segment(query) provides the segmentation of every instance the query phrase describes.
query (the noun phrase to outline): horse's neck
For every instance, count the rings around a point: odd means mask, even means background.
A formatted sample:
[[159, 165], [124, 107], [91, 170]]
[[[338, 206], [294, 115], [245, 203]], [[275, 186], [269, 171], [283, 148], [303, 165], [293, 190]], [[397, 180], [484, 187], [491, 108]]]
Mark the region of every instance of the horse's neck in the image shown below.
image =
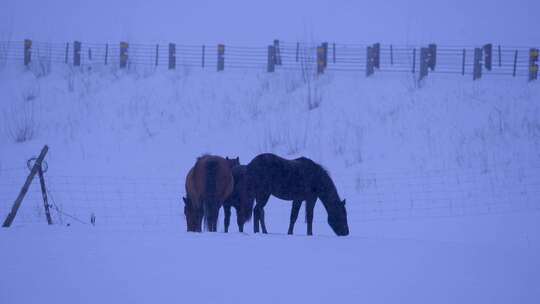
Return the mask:
[[321, 179], [322, 187], [320, 188], [325, 189], [318, 194], [320, 200], [322, 201], [324, 205], [328, 206], [336, 204], [340, 199], [335, 186], [333, 182], [330, 177], [326, 174]]

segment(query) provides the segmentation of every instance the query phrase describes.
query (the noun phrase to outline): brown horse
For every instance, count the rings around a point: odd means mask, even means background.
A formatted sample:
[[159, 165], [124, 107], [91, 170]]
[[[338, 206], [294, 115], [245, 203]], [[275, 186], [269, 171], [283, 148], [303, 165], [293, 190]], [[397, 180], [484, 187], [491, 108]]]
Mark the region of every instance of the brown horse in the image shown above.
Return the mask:
[[209, 155], [204, 155], [198, 158], [194, 166], [187, 175], [185, 184], [187, 196], [184, 200], [185, 205], [184, 209], [187, 225], [187, 231], [201, 232], [203, 218], [207, 230], [213, 232], [217, 231], [217, 222], [219, 214], [219, 210], [225, 200], [229, 197], [233, 190], [234, 185], [234, 181], [232, 173], [232, 167], [239, 163], [239, 159], [228, 159], [217, 156]]

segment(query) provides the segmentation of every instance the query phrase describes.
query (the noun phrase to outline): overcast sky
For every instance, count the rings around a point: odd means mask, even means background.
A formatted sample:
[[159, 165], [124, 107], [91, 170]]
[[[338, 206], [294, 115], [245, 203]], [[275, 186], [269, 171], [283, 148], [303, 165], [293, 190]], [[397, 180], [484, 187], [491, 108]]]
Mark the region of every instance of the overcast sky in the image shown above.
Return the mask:
[[100, 42], [126, 40], [140, 42], [215, 43], [220, 42], [238, 44], [264, 44], [276, 38], [289, 41], [304, 40], [324, 40], [342, 42], [372, 43], [378, 41], [385, 43], [425, 43], [433, 41], [443, 44], [482, 44], [486, 42], [527, 46], [540, 44], [540, 29], [538, 16], [540, 12], [540, 0], [493, 1], [481, 0], [457, 0], [431, 1], [419, 0], [397, 1], [312, 0], [306, 1], [277, 0], [269, 1], [241, 0], [213, 1], [205, 0], [109, 1], [101, 0], [83, 1], [61, 0], [1, 0], [0, 5], [0, 40], [29, 38], [55, 42], [78, 40], [92, 42]]

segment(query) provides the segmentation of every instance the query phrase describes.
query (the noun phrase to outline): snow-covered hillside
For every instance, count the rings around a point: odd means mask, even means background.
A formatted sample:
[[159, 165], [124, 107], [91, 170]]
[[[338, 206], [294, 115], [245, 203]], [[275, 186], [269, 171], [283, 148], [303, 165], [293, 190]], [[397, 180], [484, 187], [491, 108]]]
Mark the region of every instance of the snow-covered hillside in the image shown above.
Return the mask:
[[[98, 197], [121, 185], [121, 177], [136, 179], [139, 184], [158, 178], [168, 186], [164, 189], [150, 188], [146, 198], [158, 198], [167, 204], [164, 214], [172, 214], [183, 188], [183, 179], [197, 156], [205, 152], [238, 157], [245, 163], [261, 152], [272, 152], [288, 157], [308, 156], [326, 166], [335, 178], [344, 197], [349, 198], [351, 209], [360, 208], [365, 211], [388, 209], [398, 211], [385, 217], [409, 217], [411, 210], [425, 210], [436, 207], [435, 211], [413, 216], [452, 215], [467, 215], [471, 213], [521, 211], [538, 208], [530, 191], [515, 203], [507, 194], [538, 185], [537, 169], [540, 164], [540, 106], [535, 101], [540, 94], [538, 85], [516, 79], [494, 78], [476, 82], [453, 76], [432, 75], [420, 89], [409, 75], [381, 75], [368, 79], [361, 75], [326, 74], [313, 81], [310, 90], [299, 73], [283, 71], [275, 74], [239, 71], [219, 73], [185, 69], [177, 71], [147, 70], [74, 69], [58, 66], [49, 75], [40, 77], [19, 67], [9, 67], [2, 71], [1, 91], [6, 102], [2, 104], [2, 133], [1, 168], [19, 168], [46, 143], [52, 148], [48, 158], [51, 187], [67, 195], [76, 190], [90, 203], [103, 201]], [[124, 203], [144, 190], [123, 187], [119, 202]], [[108, 217], [115, 211], [99, 212], [98, 206], [84, 215], [94, 212]], [[358, 211], [358, 215], [377, 220], [381, 217]], [[76, 178], [99, 176], [99, 180], [80, 181]], [[92, 183], [104, 189], [79, 189]], [[26, 172], [2, 170], [6, 180], [10, 174]], [[3, 203], [2, 210], [7, 213], [9, 203]], [[77, 208], [65, 206], [75, 212]]]

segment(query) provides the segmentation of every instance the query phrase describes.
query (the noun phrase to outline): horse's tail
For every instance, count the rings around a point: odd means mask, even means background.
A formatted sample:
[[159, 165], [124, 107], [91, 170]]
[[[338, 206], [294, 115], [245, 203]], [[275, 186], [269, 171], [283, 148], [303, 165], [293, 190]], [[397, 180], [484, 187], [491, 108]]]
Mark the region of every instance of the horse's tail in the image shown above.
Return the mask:
[[212, 231], [209, 226], [209, 215], [212, 214], [212, 210], [217, 207], [217, 175], [219, 166], [219, 162], [216, 160], [210, 159], [206, 161], [206, 176], [204, 206], [204, 220], [205, 226], [208, 230]]
[[246, 212], [245, 217], [245, 221], [247, 222], [251, 220], [253, 212], [255, 200], [253, 196], [248, 193], [247, 203], [246, 201], [245, 203], [245, 208]]

